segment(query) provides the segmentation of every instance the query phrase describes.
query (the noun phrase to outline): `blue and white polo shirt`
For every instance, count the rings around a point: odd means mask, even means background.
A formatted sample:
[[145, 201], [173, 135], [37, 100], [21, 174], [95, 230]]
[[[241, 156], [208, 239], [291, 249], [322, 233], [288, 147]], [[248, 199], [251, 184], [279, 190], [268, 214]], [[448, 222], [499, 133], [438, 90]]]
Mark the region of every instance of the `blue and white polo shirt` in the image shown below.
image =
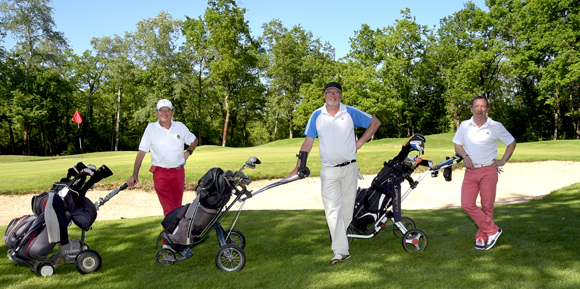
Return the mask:
[[327, 111], [326, 104], [313, 112], [305, 128], [305, 135], [314, 139], [319, 136], [319, 148], [322, 167], [335, 166], [342, 163], [356, 159], [356, 143], [354, 129], [356, 127], [368, 128], [373, 116], [362, 111], [357, 108], [340, 103], [340, 109], [334, 117]]

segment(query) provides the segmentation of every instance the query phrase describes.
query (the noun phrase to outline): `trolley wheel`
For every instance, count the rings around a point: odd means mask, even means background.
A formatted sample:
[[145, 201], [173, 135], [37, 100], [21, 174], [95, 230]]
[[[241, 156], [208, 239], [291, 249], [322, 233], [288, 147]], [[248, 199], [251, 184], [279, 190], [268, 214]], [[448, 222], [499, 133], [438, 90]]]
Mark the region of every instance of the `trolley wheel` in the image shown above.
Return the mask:
[[[408, 217], [402, 217], [401, 220], [401, 222], [406, 229], [408, 230], [416, 228], [415, 222], [410, 218]], [[403, 234], [396, 224], [393, 224], [393, 231], [395, 235], [399, 237], [403, 237]]]
[[244, 253], [242, 249], [238, 246], [233, 244], [226, 244], [219, 249], [216, 254], [215, 261], [218, 268], [224, 271], [230, 272], [235, 271], [239, 271], [244, 267], [246, 258]]
[[79, 273], [83, 274], [87, 274], [98, 271], [102, 264], [102, 259], [100, 255], [96, 251], [92, 250], [87, 250], [78, 254], [75, 260], [75, 267]]
[[423, 251], [426, 247], [428, 243], [427, 237], [424, 232], [418, 229], [413, 228], [407, 231], [404, 235], [402, 239], [402, 244], [404, 249], [408, 252], [416, 252]]
[[50, 276], [54, 274], [55, 270], [54, 266], [50, 263], [49, 263], [46, 262], [39, 265], [38, 265], [37, 269], [36, 273], [37, 272], [39, 276], [44, 277]]
[[238, 246], [243, 249], [245, 248], [246, 241], [245, 237], [241, 231], [237, 229], [229, 229], [224, 232], [225, 236], [229, 236], [229, 237], [226, 241], [227, 244], [233, 244]]
[[156, 255], [156, 260], [158, 264], [158, 265], [164, 267], [173, 265], [175, 262], [176, 256], [174, 252], [170, 249], [168, 248], [164, 248], [160, 250], [159, 250]]
[[347, 229], [347, 233], [348, 243], [349, 245], [353, 242], [354, 238], [352, 237], [348, 237], [348, 234], [355, 234], [353, 229], [349, 226]]

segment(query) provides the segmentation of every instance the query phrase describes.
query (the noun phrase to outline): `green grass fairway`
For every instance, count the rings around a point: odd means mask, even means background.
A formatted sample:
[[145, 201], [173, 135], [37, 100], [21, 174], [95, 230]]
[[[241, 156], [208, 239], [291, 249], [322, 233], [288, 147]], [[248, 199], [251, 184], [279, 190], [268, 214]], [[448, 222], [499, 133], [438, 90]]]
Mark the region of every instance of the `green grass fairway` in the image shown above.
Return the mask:
[[[136, 152], [102, 152], [60, 157], [0, 156], [0, 194], [18, 194], [47, 191], [55, 181], [66, 176], [67, 169], [81, 161], [87, 164], [93, 164], [99, 167], [105, 163], [115, 174], [96, 185], [109, 190], [124, 183], [132, 173]], [[257, 156], [263, 163], [254, 170], [247, 170], [248, 175], [254, 179], [281, 179], [294, 168], [297, 154], [304, 139], [282, 140], [257, 147], [245, 148], [232, 148], [216, 146], [199, 146], [186, 165], [186, 183], [189, 189], [194, 187], [198, 179], [212, 167], [220, 167], [226, 170], [238, 170], [250, 156]], [[555, 160], [580, 161], [580, 140], [561, 140], [518, 144], [510, 162], [523, 162]], [[363, 174], [376, 174], [382, 167], [384, 162], [397, 155], [406, 138], [375, 140], [367, 143], [358, 153], [358, 164]], [[437, 164], [454, 153], [452, 140], [454, 133], [427, 136], [424, 158], [433, 160]], [[147, 153], [140, 171], [140, 186], [152, 189], [152, 174], [148, 172], [150, 165], [150, 155]], [[320, 162], [317, 139], [307, 162], [313, 176], [318, 176], [320, 171]], [[498, 150], [500, 157], [506, 148], [500, 142]]]
[[[493, 288], [580, 288], [580, 251], [577, 246], [578, 230], [580, 226], [580, 183], [550, 193], [542, 199], [520, 204], [496, 206], [495, 221], [505, 232], [493, 249], [488, 251], [475, 251], [473, 236], [477, 228], [461, 209], [419, 211], [404, 211], [428, 237], [428, 245], [424, 252], [409, 253], [403, 250], [400, 239], [392, 233], [392, 222], [374, 238], [367, 240], [355, 239], [351, 246], [352, 258], [333, 267], [328, 264], [331, 257], [329, 234], [323, 212], [316, 210], [292, 211], [243, 211], [235, 227], [244, 233], [247, 244], [244, 250], [247, 258], [246, 266], [240, 271], [228, 273], [219, 270], [215, 264], [215, 255], [219, 247], [215, 234], [211, 233], [205, 242], [195, 247], [193, 257], [168, 267], [161, 267], [156, 264], [154, 243], [161, 230], [160, 217], [143, 218], [108, 221], [97, 221], [87, 235], [87, 243], [102, 256], [103, 265], [99, 272], [86, 275], [79, 274], [71, 263], [57, 268], [55, 275], [44, 278], [38, 277], [24, 266], [16, 266], [5, 257], [0, 258], [0, 288], [234, 288]], [[229, 228], [235, 214], [229, 213], [222, 225]], [[71, 238], [79, 238], [79, 229], [73, 226], [70, 230]], [[6, 256], [7, 246], [1, 245], [0, 256]]]

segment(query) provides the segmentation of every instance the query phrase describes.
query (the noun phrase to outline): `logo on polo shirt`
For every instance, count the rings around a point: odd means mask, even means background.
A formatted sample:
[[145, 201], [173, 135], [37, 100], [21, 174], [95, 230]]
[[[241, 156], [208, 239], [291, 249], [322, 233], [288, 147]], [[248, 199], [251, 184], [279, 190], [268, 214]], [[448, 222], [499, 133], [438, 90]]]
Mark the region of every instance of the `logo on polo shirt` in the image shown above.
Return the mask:
[[177, 135], [177, 139], [180, 139], [180, 135]]

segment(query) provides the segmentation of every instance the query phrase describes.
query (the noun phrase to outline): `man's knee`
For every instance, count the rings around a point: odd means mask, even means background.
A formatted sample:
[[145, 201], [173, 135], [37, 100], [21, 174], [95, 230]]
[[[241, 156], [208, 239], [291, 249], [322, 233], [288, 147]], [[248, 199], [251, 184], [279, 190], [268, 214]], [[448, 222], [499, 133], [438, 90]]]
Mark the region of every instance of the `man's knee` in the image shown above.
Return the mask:
[[468, 213], [473, 212], [474, 212], [479, 209], [476, 204], [464, 204], [462, 203], [461, 207], [464, 211]]

